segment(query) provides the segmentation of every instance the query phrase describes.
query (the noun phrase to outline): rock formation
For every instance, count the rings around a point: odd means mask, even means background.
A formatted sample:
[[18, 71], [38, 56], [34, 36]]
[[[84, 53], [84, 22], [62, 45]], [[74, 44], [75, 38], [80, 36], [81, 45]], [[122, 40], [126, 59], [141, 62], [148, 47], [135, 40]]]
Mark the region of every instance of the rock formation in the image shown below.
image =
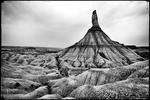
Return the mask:
[[149, 98], [149, 88], [148, 84], [143, 84], [143, 81], [147, 80], [145, 79], [125, 79], [127, 80], [119, 81], [114, 83], [110, 83], [103, 85], [94, 86], [90, 85], [83, 85], [79, 87], [72, 92], [71, 93], [69, 96], [73, 97], [77, 99], [84, 99], [82, 98], [87, 99], [130, 99], [128, 98], [133, 99], [144, 99]]
[[[54, 94], [58, 94], [62, 96], [63, 97], [70, 96], [75, 98], [84, 99], [88, 98], [89, 99], [107, 99], [105, 98], [111, 99], [112, 95], [114, 97], [112, 98], [118, 99], [122, 98], [123, 99], [128, 98], [132, 98], [132, 97], [130, 94], [137, 95], [133, 98], [147, 98], [149, 92], [147, 91], [149, 88], [149, 72], [148, 74], [149, 66], [149, 62], [147, 59], [146, 61], [142, 61], [131, 64], [132, 65], [123, 66], [115, 68], [91, 68], [91, 69], [80, 74], [76, 76], [71, 76], [67, 78], [64, 78], [53, 81], [49, 81], [49, 87], [51, 87], [51, 92]], [[139, 90], [135, 94], [135, 89]], [[126, 95], [127, 93], [129, 97], [125, 97]], [[113, 90], [111, 92], [111, 86]], [[140, 95], [140, 93], [144, 93], [143, 94]], [[109, 87], [108, 91], [107, 88], [107, 87]], [[130, 92], [131, 89], [131, 94]], [[86, 88], [85, 86], [86, 84]]]
[[100, 68], [113, 67], [125, 65], [128, 65], [135, 62], [144, 60], [143, 59], [143, 58], [135, 53], [135, 52], [123, 45], [118, 42], [111, 40], [103, 31], [100, 27], [98, 23], [98, 19], [97, 15], [96, 10], [93, 11], [92, 20], [92, 26], [88, 31], [87, 33], [80, 41], [69, 47], [64, 49], [64, 50], [59, 52], [59, 58], [60, 58], [69, 63], [73, 61], [72, 66], [77, 67], [89, 67], [96, 68], [94, 67]]

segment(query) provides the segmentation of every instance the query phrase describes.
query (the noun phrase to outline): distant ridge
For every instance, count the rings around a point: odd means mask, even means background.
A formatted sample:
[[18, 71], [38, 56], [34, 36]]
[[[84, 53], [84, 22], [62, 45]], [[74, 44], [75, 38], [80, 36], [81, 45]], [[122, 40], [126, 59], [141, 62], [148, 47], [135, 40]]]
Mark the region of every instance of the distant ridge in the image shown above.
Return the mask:
[[1, 50], [4, 51], [11, 51], [21, 53], [29, 52], [33, 53], [31, 52], [38, 53], [56, 53], [60, 51], [61, 50], [63, 49], [59, 48], [47, 47], [38, 47], [24, 46], [1, 46]]
[[63, 48], [52, 47], [48, 47], [36, 46], [1, 46], [1, 48], [52, 48], [57, 49], [61, 49]]

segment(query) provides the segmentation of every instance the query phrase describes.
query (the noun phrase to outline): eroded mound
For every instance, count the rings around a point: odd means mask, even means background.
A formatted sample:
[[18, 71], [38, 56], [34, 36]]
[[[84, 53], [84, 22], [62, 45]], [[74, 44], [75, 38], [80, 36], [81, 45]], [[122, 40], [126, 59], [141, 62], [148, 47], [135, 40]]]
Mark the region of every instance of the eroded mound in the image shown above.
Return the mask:
[[[125, 80], [133, 73], [139, 70], [143, 70], [147, 69], [148, 71], [147, 65], [149, 64], [148, 61], [144, 61], [136, 63], [131, 65], [115, 68], [96, 69], [91, 69], [80, 74], [76, 76], [69, 77], [61, 80], [57, 80], [53, 83], [51, 84], [52, 86], [52, 92], [55, 93], [56, 93], [64, 97], [69, 95], [73, 90], [80, 86], [85, 85], [98, 86], [110, 83], [110, 84], [115, 82]], [[140, 80], [141, 84], [147, 84], [148, 82], [146, 78], [145, 80], [146, 76], [144, 79], [136, 78], [138, 79], [129, 78], [128, 83], [130, 80], [130, 83], [139, 83]], [[52, 85], [53, 84], [55, 85]], [[85, 94], [86, 96], [86, 93]]]
[[3, 78], [1, 79], [2, 83], [1, 81], [1, 86], [5, 88], [9, 88], [14, 89], [12, 88], [18, 89], [16, 88], [27, 91], [31, 91], [41, 86], [41, 84], [36, 82], [31, 81], [23, 79], [19, 79], [9, 78]]
[[76, 78], [80, 84], [85, 84], [96, 85], [100, 85], [108, 83], [110, 83], [126, 79], [127, 78], [134, 72], [138, 70], [146, 67], [148, 72], [148, 68], [146, 66], [150, 65], [149, 64], [148, 59], [147, 61], [143, 61], [136, 63], [126, 66], [114, 68], [97, 69], [91, 69], [87, 71], [84, 72], [76, 77]]
[[[89, 85], [84, 85], [79, 87], [72, 92], [69, 96], [74, 97], [80, 99], [86, 98], [90, 99], [94, 98], [99, 99], [129, 99], [127, 98], [134, 99], [148, 98], [149, 96], [149, 85], [147, 84], [143, 84], [143, 80], [137, 79], [135, 83], [135, 81], [130, 81], [132, 80], [128, 79], [126, 80], [125, 80], [113, 83], [110, 83], [102, 85], [95, 86]], [[136, 83], [138, 80], [138, 84]]]
[[135, 72], [131, 74], [128, 78], [140, 78], [149, 77], [149, 66], [146, 67]]

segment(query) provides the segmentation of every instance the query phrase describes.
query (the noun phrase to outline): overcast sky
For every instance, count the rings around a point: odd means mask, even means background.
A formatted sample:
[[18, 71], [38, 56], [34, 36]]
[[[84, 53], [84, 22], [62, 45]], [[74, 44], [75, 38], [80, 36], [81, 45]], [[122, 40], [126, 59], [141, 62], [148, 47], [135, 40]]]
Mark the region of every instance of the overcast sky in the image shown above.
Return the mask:
[[82, 39], [87, 32], [88, 29], [92, 26], [91, 19], [92, 14], [93, 10], [97, 10], [99, 25], [103, 30], [112, 40], [117, 41], [124, 44], [131, 45], [145, 46], [149, 45], [149, 3], [145, 1], [6, 1], [2, 3], [1, 19], [2, 35], [2, 45], [17, 46], [32, 46], [57, 47], [64, 48], [72, 45]]

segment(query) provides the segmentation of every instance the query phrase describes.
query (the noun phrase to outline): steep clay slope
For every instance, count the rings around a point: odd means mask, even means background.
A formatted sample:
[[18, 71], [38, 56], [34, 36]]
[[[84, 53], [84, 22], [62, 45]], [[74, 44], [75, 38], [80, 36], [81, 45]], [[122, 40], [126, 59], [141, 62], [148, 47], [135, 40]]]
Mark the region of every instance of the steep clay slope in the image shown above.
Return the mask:
[[127, 65], [144, 59], [138, 55], [130, 49], [126, 47], [118, 42], [111, 40], [103, 31], [100, 27], [98, 23], [98, 18], [96, 13], [96, 9], [95, 11], [93, 11], [92, 19], [92, 23], [93, 25], [88, 31], [84, 37], [78, 42], [71, 46], [60, 52], [59, 53], [59, 57], [63, 59], [65, 61], [71, 64], [72, 66], [77, 67], [99, 67], [97, 68], [106, 67], [114, 67], [118, 66]]

